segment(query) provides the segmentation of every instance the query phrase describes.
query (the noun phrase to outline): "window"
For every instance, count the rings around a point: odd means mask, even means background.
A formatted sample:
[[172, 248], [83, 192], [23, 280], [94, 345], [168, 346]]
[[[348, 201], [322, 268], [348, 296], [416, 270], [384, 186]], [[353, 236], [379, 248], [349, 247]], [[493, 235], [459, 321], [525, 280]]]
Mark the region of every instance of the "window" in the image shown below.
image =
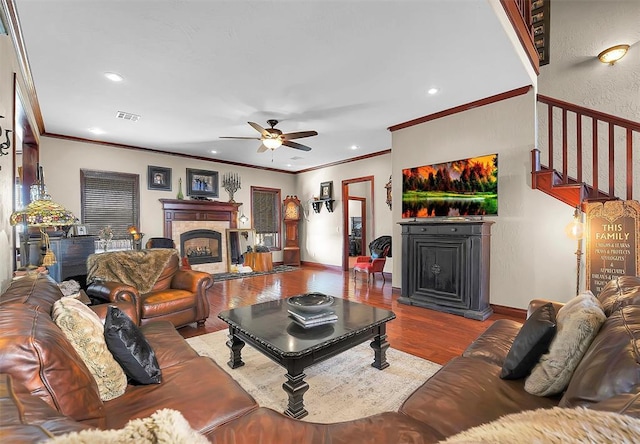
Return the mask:
[[281, 219], [280, 215], [281, 207], [281, 193], [279, 189], [256, 187], [251, 186], [252, 215], [253, 227], [256, 231], [256, 244], [265, 246], [272, 250], [279, 250], [281, 246], [280, 241]]
[[110, 226], [114, 235], [114, 239], [129, 239], [128, 227], [132, 225], [139, 227], [139, 175], [123, 173], [80, 169], [81, 185], [81, 215], [82, 223], [87, 227], [89, 235], [97, 235], [103, 227]]

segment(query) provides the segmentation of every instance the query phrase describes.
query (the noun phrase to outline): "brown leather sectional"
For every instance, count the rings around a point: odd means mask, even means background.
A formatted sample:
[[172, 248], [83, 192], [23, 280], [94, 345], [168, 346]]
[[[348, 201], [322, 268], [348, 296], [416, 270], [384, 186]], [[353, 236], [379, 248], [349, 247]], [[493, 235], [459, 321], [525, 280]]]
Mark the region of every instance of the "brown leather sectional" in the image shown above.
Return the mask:
[[[397, 412], [388, 412], [344, 423], [318, 424], [295, 420], [267, 408], [258, 407], [253, 399], [211, 360], [197, 355], [168, 322], [151, 322], [141, 327], [157, 354], [164, 380], [160, 385], [129, 386], [124, 396], [105, 402], [100, 401], [87, 370], [50, 318], [51, 306], [60, 295], [54, 283], [45, 277], [16, 281], [0, 299], [0, 439], [4, 442], [36, 442], [49, 436], [89, 427], [120, 428], [130, 419], [147, 416], [162, 407], [180, 410], [193, 427], [216, 443], [426, 443], [435, 442], [468, 428], [498, 419], [502, 415], [540, 408], [585, 406], [594, 409], [619, 412], [640, 418], [640, 374], [638, 370], [640, 339], [640, 277], [623, 277], [610, 282], [599, 297], [605, 309], [607, 320], [576, 370], [566, 391], [557, 397], [538, 397], [524, 391], [524, 380], [504, 380], [499, 378], [502, 364], [521, 325], [511, 320], [497, 320], [459, 357], [452, 360], [407, 399]], [[533, 301], [532, 308], [541, 302]]]

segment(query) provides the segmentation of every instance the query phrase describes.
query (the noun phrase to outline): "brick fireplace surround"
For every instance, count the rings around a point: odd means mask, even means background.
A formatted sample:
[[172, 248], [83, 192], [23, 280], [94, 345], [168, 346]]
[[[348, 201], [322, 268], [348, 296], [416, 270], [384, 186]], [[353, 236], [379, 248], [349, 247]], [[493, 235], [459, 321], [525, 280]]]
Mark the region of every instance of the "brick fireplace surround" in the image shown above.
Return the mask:
[[[227, 261], [226, 228], [237, 228], [237, 222], [238, 208], [243, 204], [239, 203], [197, 200], [160, 199], [163, 208], [164, 220], [164, 237], [173, 239], [178, 249], [180, 244], [180, 234], [191, 230], [204, 229], [217, 231], [222, 234], [222, 262], [209, 263], [192, 265], [192, 269], [209, 273], [218, 273], [227, 272]], [[185, 254], [180, 250], [180, 256]]]

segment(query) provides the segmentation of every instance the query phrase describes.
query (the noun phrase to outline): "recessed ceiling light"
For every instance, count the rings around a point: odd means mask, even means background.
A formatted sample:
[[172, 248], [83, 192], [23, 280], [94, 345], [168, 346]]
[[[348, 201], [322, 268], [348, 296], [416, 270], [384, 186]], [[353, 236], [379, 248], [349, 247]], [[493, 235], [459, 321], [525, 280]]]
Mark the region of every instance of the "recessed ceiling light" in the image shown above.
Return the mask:
[[426, 92], [430, 95], [433, 95], [437, 93], [439, 90], [436, 88], [431, 88]]
[[213, 154], [217, 154], [217, 152], [218, 151], [214, 150], [209, 151]]
[[287, 167], [292, 167], [292, 164], [286, 164]]
[[104, 134], [105, 132], [105, 131], [99, 128], [95, 128], [89, 128], [88, 131], [92, 133], [97, 135]]
[[106, 78], [114, 82], [120, 82], [124, 80], [124, 78], [120, 75], [116, 73], [110, 72], [108, 72], [103, 75], [106, 77]]
[[357, 145], [353, 145], [349, 148], [351, 148], [351, 150], [357, 150], [359, 147]]

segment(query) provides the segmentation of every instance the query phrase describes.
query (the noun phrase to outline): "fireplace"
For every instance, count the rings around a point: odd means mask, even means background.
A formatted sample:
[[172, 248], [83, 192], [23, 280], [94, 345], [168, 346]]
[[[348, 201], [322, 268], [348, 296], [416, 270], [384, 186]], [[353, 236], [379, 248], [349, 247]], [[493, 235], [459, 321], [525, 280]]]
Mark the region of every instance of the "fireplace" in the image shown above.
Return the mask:
[[222, 235], [219, 231], [204, 229], [197, 229], [184, 232], [180, 234], [180, 250], [188, 259], [190, 264], [198, 264], [222, 262]]
[[[180, 246], [180, 255], [183, 257], [187, 255], [187, 249], [191, 248], [193, 253], [188, 261], [194, 270], [210, 273], [222, 273], [228, 271], [227, 261], [226, 230], [230, 228], [236, 228], [239, 203], [229, 202], [194, 200], [160, 199], [163, 208], [164, 226], [164, 237], [171, 238]], [[217, 240], [207, 239], [199, 243], [194, 243], [197, 238], [193, 238], [194, 242], [188, 242], [186, 249], [182, 239], [182, 234], [198, 230], [213, 231], [219, 233]], [[207, 253], [207, 249], [212, 251], [211, 257]]]

